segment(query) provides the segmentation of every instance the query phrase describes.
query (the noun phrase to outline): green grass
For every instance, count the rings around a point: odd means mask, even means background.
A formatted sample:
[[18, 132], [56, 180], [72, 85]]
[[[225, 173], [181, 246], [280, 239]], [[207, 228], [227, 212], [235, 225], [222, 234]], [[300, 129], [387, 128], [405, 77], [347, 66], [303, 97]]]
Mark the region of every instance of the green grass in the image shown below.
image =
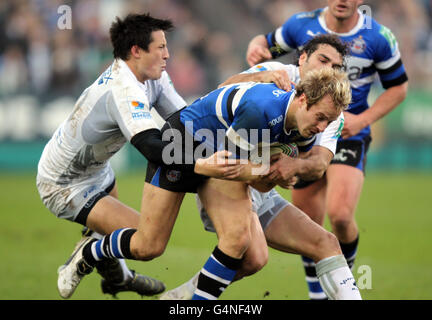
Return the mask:
[[[432, 211], [430, 207], [430, 193], [432, 173], [369, 173], [364, 188], [356, 216], [360, 229], [360, 245], [354, 273], [357, 279], [360, 275], [356, 269], [362, 265], [368, 265], [372, 271], [372, 289], [361, 290], [364, 299], [432, 299], [432, 277], [430, 270], [432, 259], [430, 253], [432, 221]], [[65, 261], [79, 237], [81, 229], [79, 225], [58, 219], [43, 207], [35, 188], [34, 175], [28, 174], [19, 175], [2, 173], [0, 181], [1, 196], [0, 209], [0, 272], [1, 278], [0, 299], [59, 299], [56, 287], [57, 267]], [[216, 243], [216, 235], [204, 231], [192, 195], [187, 195], [166, 251], [162, 257], [149, 262], [129, 261], [128, 265], [138, 271], [163, 280], [169, 288], [175, 287], [191, 277], [202, 267]], [[270, 250], [269, 263], [261, 272], [233, 284], [223, 295], [223, 299], [306, 299], [307, 293], [300, 257]], [[117, 176], [121, 200], [135, 208], [139, 208], [144, 177], [143, 171]], [[102, 294], [99, 286], [100, 276], [95, 272], [83, 279], [72, 299], [113, 299]], [[119, 299], [141, 299], [136, 294], [120, 293]], [[289, 199], [289, 192], [282, 192]]]

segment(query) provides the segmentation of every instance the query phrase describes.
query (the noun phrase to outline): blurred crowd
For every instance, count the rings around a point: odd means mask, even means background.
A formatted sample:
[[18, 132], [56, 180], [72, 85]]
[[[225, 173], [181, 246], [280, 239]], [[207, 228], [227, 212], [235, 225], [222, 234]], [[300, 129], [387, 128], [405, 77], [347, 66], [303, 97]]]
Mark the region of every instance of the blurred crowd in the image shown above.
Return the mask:
[[[123, 16], [130, 12], [150, 12], [153, 16], [171, 19], [177, 27], [167, 35], [170, 54], [168, 71], [179, 93], [187, 99], [198, 96], [212, 89], [229, 76], [246, 68], [245, 55], [248, 42], [256, 34], [267, 33], [283, 23], [292, 14], [325, 6], [325, 0], [183, 0], [149, 0], [131, 1], [109, 0], [17, 0], [13, 1], [0, 1], [0, 97], [22, 94], [33, 94], [43, 101], [64, 95], [77, 97], [84, 88], [91, 84], [112, 61], [112, 50], [108, 33], [110, 25], [116, 16]], [[392, 0], [364, 1], [370, 6], [373, 18], [390, 28], [396, 35], [410, 79], [411, 86], [432, 88], [432, 0]], [[59, 29], [59, 21], [67, 12], [58, 9], [65, 4], [71, 8], [71, 28]]]

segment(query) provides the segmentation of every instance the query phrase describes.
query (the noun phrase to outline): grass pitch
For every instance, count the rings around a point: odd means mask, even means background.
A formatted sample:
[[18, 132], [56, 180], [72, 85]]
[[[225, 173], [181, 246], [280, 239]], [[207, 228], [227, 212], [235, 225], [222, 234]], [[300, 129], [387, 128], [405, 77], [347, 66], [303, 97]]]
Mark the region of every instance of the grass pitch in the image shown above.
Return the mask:
[[[432, 173], [378, 173], [368, 172], [356, 217], [360, 230], [360, 245], [353, 273], [359, 283], [365, 271], [369, 270], [368, 287], [360, 290], [364, 299], [432, 299], [432, 278], [430, 271], [432, 260], [430, 253], [432, 221], [432, 211], [430, 207], [430, 193]], [[2, 173], [0, 181], [1, 194], [0, 209], [0, 272], [1, 278], [0, 299], [27, 299], [31, 300], [50, 299], [60, 299], [56, 287], [58, 266], [65, 262], [80, 236], [80, 226], [58, 219], [43, 207], [35, 186], [35, 174], [10, 174]], [[205, 232], [201, 224], [193, 195], [187, 194], [166, 251], [162, 257], [149, 262], [128, 261], [128, 265], [139, 272], [161, 279], [169, 290], [189, 279], [201, 268], [216, 244], [216, 234]], [[270, 249], [269, 263], [261, 272], [231, 285], [222, 296], [223, 299], [249, 299], [300, 300], [307, 299], [307, 292], [302, 265], [299, 257]], [[117, 176], [121, 200], [134, 208], [139, 208], [145, 172], [134, 172]], [[71, 299], [113, 299], [101, 293], [99, 275], [94, 272], [84, 279]], [[130, 293], [119, 293], [119, 299], [141, 299], [138, 295]], [[283, 195], [290, 199], [289, 191], [282, 190]], [[145, 297], [147, 301], [158, 297]]]

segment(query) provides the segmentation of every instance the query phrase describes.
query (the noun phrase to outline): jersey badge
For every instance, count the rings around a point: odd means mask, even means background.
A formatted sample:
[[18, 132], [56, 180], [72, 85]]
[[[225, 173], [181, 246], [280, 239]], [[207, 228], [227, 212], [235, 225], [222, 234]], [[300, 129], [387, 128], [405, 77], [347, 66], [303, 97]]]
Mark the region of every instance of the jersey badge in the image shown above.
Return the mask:
[[366, 43], [362, 36], [360, 34], [360, 36], [352, 41], [351, 46], [351, 52], [358, 54], [360, 54], [364, 52], [366, 48]]

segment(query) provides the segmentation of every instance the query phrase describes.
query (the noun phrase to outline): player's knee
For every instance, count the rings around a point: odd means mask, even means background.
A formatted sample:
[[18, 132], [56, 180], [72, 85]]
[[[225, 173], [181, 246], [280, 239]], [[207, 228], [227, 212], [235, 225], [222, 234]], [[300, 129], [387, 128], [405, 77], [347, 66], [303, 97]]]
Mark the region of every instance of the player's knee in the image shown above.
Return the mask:
[[346, 231], [352, 223], [353, 220], [351, 214], [344, 214], [342, 215], [337, 215], [329, 216], [332, 227], [332, 230], [337, 234], [345, 233]]
[[264, 252], [260, 255], [255, 255], [252, 259], [247, 261], [243, 266], [244, 272], [243, 271], [244, 276], [248, 276], [254, 274], [259, 271], [267, 264], [268, 260], [268, 251]]
[[317, 261], [334, 255], [341, 254], [341, 251], [338, 239], [334, 234], [328, 231], [324, 230], [315, 238], [314, 249], [310, 257]]
[[232, 232], [224, 233], [223, 235], [219, 235], [219, 242], [222, 246], [226, 248], [228, 247], [231, 254], [239, 255], [243, 255], [249, 246], [250, 242], [250, 237], [249, 232], [245, 231], [247, 230], [243, 231], [238, 230], [237, 232]]

